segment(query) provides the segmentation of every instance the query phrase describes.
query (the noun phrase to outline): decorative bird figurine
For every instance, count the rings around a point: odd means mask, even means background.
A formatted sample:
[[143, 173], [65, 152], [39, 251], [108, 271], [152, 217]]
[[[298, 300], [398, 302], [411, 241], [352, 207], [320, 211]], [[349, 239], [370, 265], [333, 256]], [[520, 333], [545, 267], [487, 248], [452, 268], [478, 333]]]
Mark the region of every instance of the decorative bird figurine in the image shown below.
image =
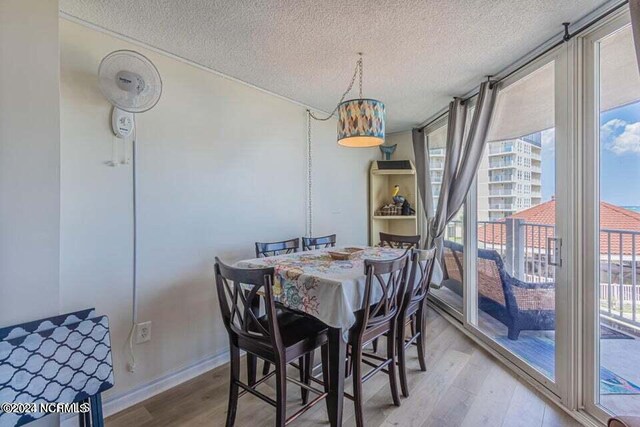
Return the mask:
[[398, 144], [393, 144], [395, 145], [388, 146], [380, 145], [379, 147], [381, 151], [383, 154], [383, 160], [391, 160], [391, 155], [395, 152], [397, 145]]
[[400, 187], [399, 185], [395, 185], [393, 190], [392, 192], [392, 196], [393, 202], [397, 205], [401, 205], [405, 202], [405, 197], [401, 195], [399, 195]]

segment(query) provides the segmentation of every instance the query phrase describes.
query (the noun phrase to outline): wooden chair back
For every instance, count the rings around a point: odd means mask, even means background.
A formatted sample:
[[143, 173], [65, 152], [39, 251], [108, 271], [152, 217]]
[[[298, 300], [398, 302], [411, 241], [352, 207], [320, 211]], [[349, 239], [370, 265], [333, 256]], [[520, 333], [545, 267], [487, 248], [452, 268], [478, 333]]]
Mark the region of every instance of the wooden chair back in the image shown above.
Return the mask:
[[273, 256], [285, 254], [293, 253], [297, 252], [300, 246], [300, 238], [296, 238], [292, 239], [278, 242], [255, 242], [256, 258]]
[[[250, 269], [237, 268], [226, 265], [216, 257], [215, 270], [217, 292], [224, 324], [231, 338], [240, 347], [244, 347], [237, 342], [244, 340], [251, 340], [270, 345], [277, 351], [283, 347], [279, 329], [277, 323], [275, 302], [273, 297], [272, 286], [274, 278], [274, 267]], [[260, 306], [260, 299], [263, 302], [267, 317], [267, 325], [258, 320], [256, 307]]]
[[380, 246], [386, 247], [385, 246], [394, 248], [403, 249], [410, 249], [419, 247], [421, 237], [418, 235], [397, 235], [380, 232]]
[[[398, 314], [399, 310], [405, 290], [407, 276], [408, 258], [408, 254], [406, 253], [397, 258], [389, 260], [365, 260], [365, 268], [366, 278], [361, 333], [364, 333], [366, 329], [375, 327], [384, 323], [389, 322]], [[374, 297], [379, 293], [373, 290], [374, 288], [379, 290], [380, 299], [375, 302]]]
[[336, 234], [320, 237], [302, 237], [302, 250], [307, 251], [311, 250], [331, 247], [335, 247], [336, 241]]
[[411, 255], [411, 268], [407, 285], [407, 303], [423, 300], [427, 296], [431, 280], [435, 258], [436, 248], [427, 250], [413, 249]]

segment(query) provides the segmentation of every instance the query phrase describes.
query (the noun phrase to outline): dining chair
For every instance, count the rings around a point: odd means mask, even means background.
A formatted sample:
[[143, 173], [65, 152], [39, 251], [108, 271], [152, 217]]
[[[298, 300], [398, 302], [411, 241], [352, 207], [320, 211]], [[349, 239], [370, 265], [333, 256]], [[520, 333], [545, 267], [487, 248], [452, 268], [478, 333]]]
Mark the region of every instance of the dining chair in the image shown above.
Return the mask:
[[[382, 370], [388, 374], [393, 402], [395, 406], [400, 406], [400, 398], [398, 392], [396, 373], [396, 345], [397, 322], [406, 284], [408, 261], [408, 253], [397, 258], [389, 260], [365, 260], [365, 269], [366, 277], [363, 302], [363, 309], [356, 312], [356, 322], [349, 332], [348, 353], [352, 370], [353, 390], [353, 396], [345, 392], [346, 397], [354, 401], [356, 420], [356, 425], [360, 427], [364, 426], [363, 409], [363, 384], [375, 374]], [[365, 352], [363, 347], [385, 334], [387, 335], [387, 352], [385, 357]], [[374, 368], [363, 376], [363, 363]]]
[[326, 248], [331, 247], [335, 247], [336, 241], [336, 234], [320, 237], [302, 237], [302, 251], [308, 251], [316, 249]]
[[410, 249], [418, 247], [420, 243], [421, 235], [397, 235], [381, 232], [379, 233], [380, 241], [380, 246], [387, 247], [402, 249]]
[[300, 238], [295, 238], [293, 239], [276, 242], [255, 242], [256, 258], [273, 256], [285, 254], [293, 253], [297, 252], [300, 247]]
[[[425, 345], [426, 341], [426, 300], [433, 270], [436, 249], [432, 248], [428, 250], [413, 249], [411, 253], [411, 264], [409, 278], [397, 322], [398, 330], [396, 338], [398, 347], [398, 365], [401, 389], [404, 397], [409, 397], [406, 369], [406, 350], [412, 345], [416, 345], [420, 367], [422, 371], [426, 371]], [[407, 325], [410, 325], [411, 334], [410, 338], [405, 338]]]
[[[274, 267], [251, 269], [235, 268], [225, 264], [216, 257], [215, 262], [216, 287], [224, 324], [229, 336], [230, 346], [230, 385], [226, 426], [234, 426], [239, 397], [249, 393], [276, 407], [276, 426], [281, 427], [295, 419], [327, 396], [328, 374], [328, 340], [327, 327], [320, 322], [308, 317], [287, 312], [286, 317], [278, 316], [272, 289], [274, 278]], [[302, 382], [286, 377], [287, 364], [310, 353], [310, 352], [321, 347], [324, 391], [310, 386], [309, 377]], [[253, 384], [245, 384], [240, 379], [240, 350], [274, 364], [275, 370]], [[286, 392], [288, 380], [318, 396], [290, 417], [286, 418]], [[276, 379], [276, 396], [275, 400], [258, 391], [257, 387], [275, 375]], [[253, 310], [255, 301], [262, 302], [266, 314], [261, 316]]]
[[[288, 240], [275, 242], [255, 242], [255, 248], [256, 258], [267, 257], [293, 253], [298, 252], [300, 245], [300, 239], [298, 238]], [[256, 361], [254, 357], [250, 355], [247, 358], [249, 384], [253, 383], [256, 378]], [[302, 358], [298, 364], [301, 377], [308, 370], [305, 366], [305, 358]], [[263, 367], [263, 375], [267, 375], [271, 365], [265, 361]], [[304, 391], [302, 393], [302, 398], [303, 404], [306, 403], [308, 393]], [[280, 306], [278, 308], [286, 311], [290, 310]]]

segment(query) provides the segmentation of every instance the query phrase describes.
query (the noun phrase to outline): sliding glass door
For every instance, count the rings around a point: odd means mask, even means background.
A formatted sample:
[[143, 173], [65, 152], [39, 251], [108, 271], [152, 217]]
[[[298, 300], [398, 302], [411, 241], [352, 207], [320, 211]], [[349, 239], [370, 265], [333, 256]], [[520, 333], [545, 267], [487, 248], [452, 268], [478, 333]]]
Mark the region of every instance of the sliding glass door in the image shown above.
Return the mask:
[[[567, 277], [563, 268], [569, 263], [564, 254], [568, 231], [566, 218], [569, 211], [567, 165], [567, 50], [565, 46], [504, 81], [499, 93], [485, 151], [477, 174], [473, 206], [467, 201], [476, 226], [469, 230], [466, 237], [474, 243], [465, 246], [472, 251], [475, 275], [467, 280], [467, 290], [473, 295], [467, 315], [468, 327], [478, 336], [530, 375], [559, 395], [557, 361], [566, 350], [561, 339], [565, 330], [558, 327], [560, 321], [567, 321], [559, 312], [565, 312]], [[444, 265], [452, 265], [464, 252], [464, 246], [448, 240], [445, 244]]]
[[585, 228], [587, 259], [585, 266], [587, 314], [585, 325], [586, 362], [585, 369], [586, 407], [603, 420], [609, 413], [640, 416], [640, 312], [640, 194], [640, 80], [628, 14], [623, 14], [600, 28], [585, 39], [586, 95], [588, 108], [585, 112], [586, 131], [585, 200]]
[[[464, 328], [531, 382], [550, 391], [548, 395], [579, 416], [591, 415], [603, 422], [612, 414], [640, 416], [640, 80], [628, 8], [623, 7], [503, 80], [481, 164], [463, 210], [447, 229], [442, 260], [443, 283], [432, 292], [431, 300], [460, 320]], [[438, 194], [438, 168], [446, 157], [445, 143], [446, 125], [444, 121], [428, 129], [435, 199]]]

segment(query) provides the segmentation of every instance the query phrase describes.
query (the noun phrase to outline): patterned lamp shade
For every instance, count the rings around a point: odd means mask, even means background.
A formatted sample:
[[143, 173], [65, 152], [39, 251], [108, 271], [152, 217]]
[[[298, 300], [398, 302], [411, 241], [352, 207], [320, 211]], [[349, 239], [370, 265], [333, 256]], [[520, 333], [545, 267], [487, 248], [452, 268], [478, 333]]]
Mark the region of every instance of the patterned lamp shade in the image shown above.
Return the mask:
[[384, 143], [385, 133], [385, 107], [383, 103], [379, 101], [371, 99], [356, 99], [342, 102], [338, 107], [338, 124], [337, 128], [338, 138], [338, 144], [349, 147], [369, 147], [378, 146]]

